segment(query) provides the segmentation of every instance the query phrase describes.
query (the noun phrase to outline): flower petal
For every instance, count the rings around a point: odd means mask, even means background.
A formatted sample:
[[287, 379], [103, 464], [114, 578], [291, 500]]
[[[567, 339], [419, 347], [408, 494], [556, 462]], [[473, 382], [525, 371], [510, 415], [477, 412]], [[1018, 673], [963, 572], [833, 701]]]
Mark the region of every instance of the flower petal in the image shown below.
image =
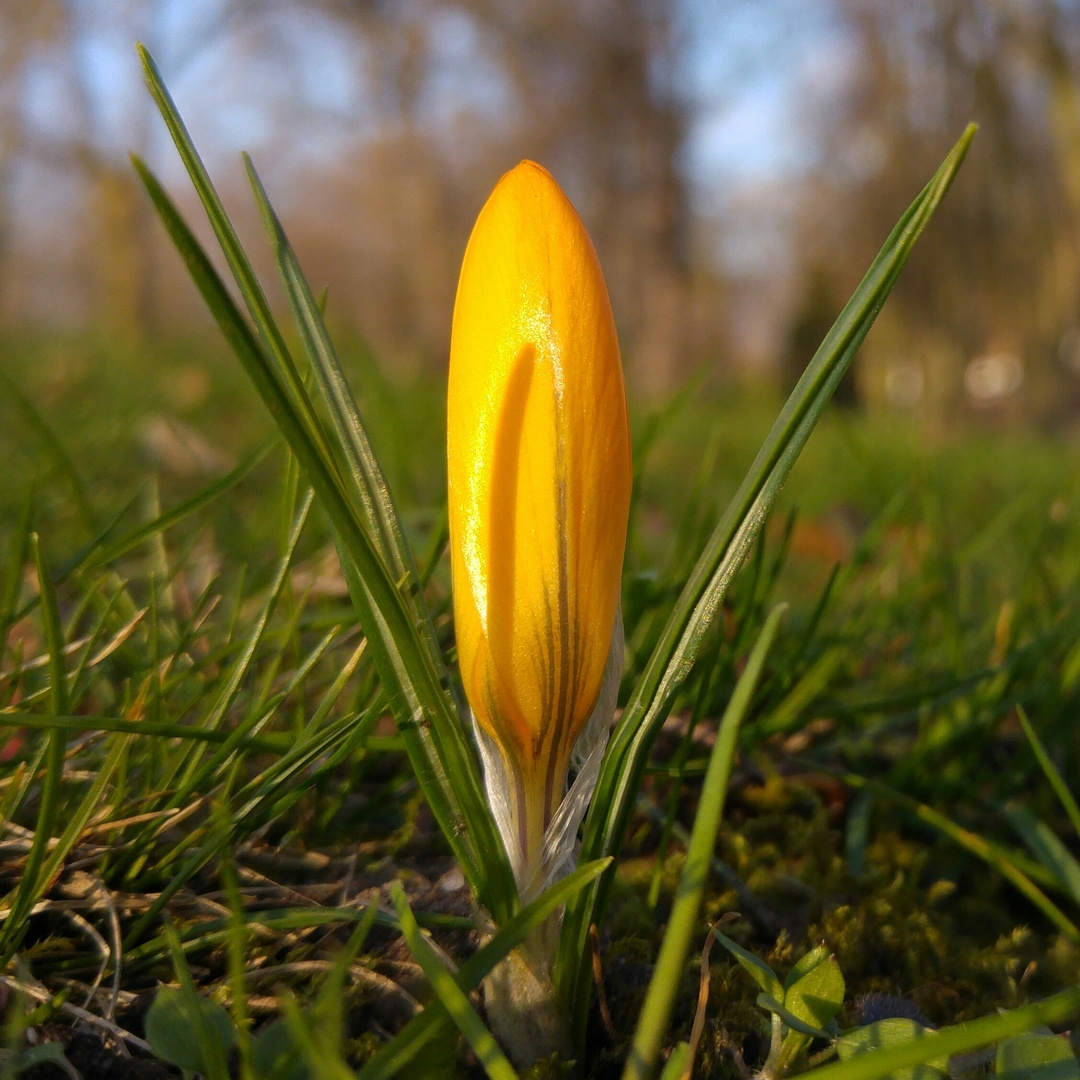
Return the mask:
[[599, 695], [616, 618], [631, 485], [630, 455], [624, 384], [614, 323], [600, 266], [584, 226], [556, 182], [539, 165], [525, 161], [501, 179], [477, 220], [465, 255], [454, 313], [448, 400], [448, 469], [451, 549], [457, 643], [462, 678], [477, 724], [500, 747], [508, 780], [518, 788], [510, 812], [522, 852], [536, 852], [564, 789], [569, 755]]

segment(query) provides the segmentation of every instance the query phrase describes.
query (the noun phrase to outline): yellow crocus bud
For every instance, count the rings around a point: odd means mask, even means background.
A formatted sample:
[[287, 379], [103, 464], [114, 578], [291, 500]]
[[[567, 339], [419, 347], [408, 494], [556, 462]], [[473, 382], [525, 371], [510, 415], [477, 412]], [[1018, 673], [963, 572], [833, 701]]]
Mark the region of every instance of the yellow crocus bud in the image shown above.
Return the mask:
[[557, 182], [541, 166], [526, 160], [502, 177], [479, 215], [465, 253], [454, 310], [448, 394], [449, 521], [456, 635], [462, 681], [485, 749], [486, 783], [520, 886], [535, 874], [546, 831], [565, 793], [569, 758], [596, 704], [610, 652], [618, 651], [614, 682], [621, 666], [621, 629], [615, 634], [632, 478], [625, 390], [615, 326], [601, 269], [586, 229]]

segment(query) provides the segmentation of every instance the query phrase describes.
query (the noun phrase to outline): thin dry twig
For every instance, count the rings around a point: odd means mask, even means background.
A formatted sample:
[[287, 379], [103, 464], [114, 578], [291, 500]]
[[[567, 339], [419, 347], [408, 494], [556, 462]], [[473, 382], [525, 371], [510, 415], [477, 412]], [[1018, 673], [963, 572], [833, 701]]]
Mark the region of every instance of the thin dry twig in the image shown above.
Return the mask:
[[131, 816], [126, 818], [102, 821], [91, 825], [84, 831], [83, 836], [87, 837], [153, 821], [164, 819], [168, 822], [177, 817], [180, 811], [176, 809], [156, 811]]
[[[370, 969], [359, 963], [354, 963], [349, 966], [349, 974], [359, 982], [363, 983], [385, 995], [396, 999], [406, 1006], [414, 1015], [421, 1011], [421, 1006], [414, 996], [393, 980]], [[331, 971], [334, 967], [334, 962], [327, 960], [307, 960], [263, 967], [253, 967], [245, 970], [245, 979], [255, 981], [282, 976]]]
[[697, 1052], [703, 1032], [710, 987], [709, 957], [715, 936], [714, 928], [710, 927], [702, 951], [698, 1001], [690, 1037], [686, 1065], [680, 1080], [691, 1080]]
[[[50, 977], [50, 984], [54, 984], [69, 988], [75, 992], [83, 994], [94, 989], [84, 981], [70, 976], [54, 975]], [[134, 992], [121, 989], [117, 999], [117, 1006], [130, 1007], [137, 1001], [139, 995]], [[98, 1000], [106, 999], [106, 1003], [111, 994], [111, 988], [99, 987], [93, 994], [94, 998]]]
[[[86, 669], [95, 666], [107, 658], [129, 638], [147, 613], [148, 609], [144, 607], [102, 647], [86, 664]], [[44, 668], [48, 665], [50, 658], [48, 654], [43, 654], [22, 663], [13, 669], [0, 671], [0, 682], [9, 681], [30, 671]], [[94, 636], [88, 635], [67, 644], [63, 649], [63, 655], [68, 658], [92, 642]]]
[[105, 939], [93, 925], [76, 911], [70, 910], [64, 913], [67, 919], [92, 941], [100, 957], [100, 963], [96, 974], [91, 985], [90, 992], [83, 1004], [83, 1008], [87, 1008], [101, 983], [108, 968], [111, 951], [109, 946]]
[[[68, 1002], [58, 1002], [58, 1009], [88, 1024], [106, 1031], [118, 1044], [121, 1040], [148, 1053], [153, 1053], [149, 1043], [116, 1024]], [[0, 975], [0, 983], [20, 992], [40, 1002], [49, 1002], [55, 997], [45, 987], [21, 981], [10, 976]]]
[[597, 998], [604, 1027], [612, 1044], [617, 1043], [617, 1034], [614, 1027], [607, 1002], [604, 987], [598, 930], [595, 923], [590, 925], [589, 934], [592, 948], [594, 981], [597, 989]]
[[111, 893], [100, 879], [94, 878], [95, 893], [102, 898], [108, 914], [113, 964], [112, 991], [105, 1015], [106, 1019], [112, 1021], [115, 1015], [115, 1010], [121, 993], [122, 939], [121, 930], [117, 908]]

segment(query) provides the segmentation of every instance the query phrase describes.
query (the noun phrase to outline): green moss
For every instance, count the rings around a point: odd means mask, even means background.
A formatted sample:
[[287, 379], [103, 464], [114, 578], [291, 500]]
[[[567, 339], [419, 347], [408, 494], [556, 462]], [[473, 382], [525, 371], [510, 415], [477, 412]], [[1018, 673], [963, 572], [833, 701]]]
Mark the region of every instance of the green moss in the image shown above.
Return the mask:
[[[735, 798], [716, 853], [740, 876], [780, 926], [775, 936], [767, 936], [745, 916], [724, 926], [724, 932], [761, 957], [783, 977], [800, 956], [822, 942], [834, 952], [847, 983], [846, 1008], [839, 1016], [842, 1027], [852, 1024], [851, 1007], [859, 995], [874, 992], [905, 996], [936, 1026], [950, 1024], [1037, 999], [1076, 982], [1080, 953], [1026, 908], [1005, 882], [952, 847], [884, 827], [866, 847], [866, 874], [853, 875], [843, 855], [843, 837], [816, 796], [804, 788], [783, 794], [775, 784], [767, 800]], [[665, 928], [662, 921], [650, 921], [645, 901], [653, 866], [645, 857], [629, 860], [621, 867], [623, 883], [611, 913], [611, 940], [605, 956], [605, 982], [616, 1031], [631, 1032]], [[708, 1018], [699, 1053], [697, 1073], [733, 1080], [738, 1076], [731, 1051], [740, 1050], [750, 1068], [760, 1065], [768, 1048], [767, 1018], [754, 1002], [760, 989], [744, 971], [717, 947], [711, 956]], [[700, 967], [696, 954], [688, 963], [673, 1016], [670, 1041], [688, 1038], [696, 1007]], [[704, 941], [708, 924], [739, 908], [737, 892], [713, 881], [704, 902], [699, 941]], [[683, 857], [673, 852], [663, 866], [661, 912], [667, 911]]]
[[550, 1058], [539, 1060], [520, 1074], [521, 1080], [571, 1080], [576, 1074], [576, 1063], [572, 1061], [568, 1062], [561, 1061], [558, 1054], [553, 1054]]

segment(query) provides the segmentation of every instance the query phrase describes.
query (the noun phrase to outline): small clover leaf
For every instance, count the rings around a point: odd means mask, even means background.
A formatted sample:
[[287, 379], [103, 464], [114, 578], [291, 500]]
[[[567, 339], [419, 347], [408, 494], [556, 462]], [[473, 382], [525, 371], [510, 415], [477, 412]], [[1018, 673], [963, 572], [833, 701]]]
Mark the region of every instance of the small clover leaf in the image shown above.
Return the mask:
[[739, 963], [754, 979], [765, 994], [779, 1002], [784, 1000], [784, 989], [779, 979], [772, 969], [756, 956], [743, 948], [714, 928], [713, 932], [716, 938], [735, 958]]
[[830, 955], [828, 947], [821, 945], [802, 956], [790, 970], [784, 982], [785, 991], [791, 988], [798, 980], [825, 961]]
[[252, 1063], [256, 1073], [263, 1080], [310, 1080], [311, 1074], [303, 1059], [302, 1052], [295, 1044], [287, 1023], [283, 1020], [277, 1020], [257, 1033], [252, 1042]]
[[998, 1077], [1007, 1077], [1011, 1080], [1080, 1080], [1080, 1066], [1068, 1041], [1058, 1035], [1029, 1032], [1003, 1041], [998, 1047], [994, 1071]]
[[[837, 1049], [841, 1061], [847, 1061], [858, 1055], [872, 1051], [897, 1048], [929, 1033], [926, 1027], [909, 1018], [895, 1017], [881, 1020], [847, 1033], [837, 1041]], [[948, 1062], [946, 1057], [913, 1067], [898, 1069], [889, 1074], [892, 1080], [937, 1080], [947, 1072]]]
[[[833, 956], [827, 956], [798, 977], [786, 990], [783, 1000], [785, 1008], [804, 1023], [820, 1029], [825, 1028], [833, 1019], [843, 1004], [845, 989], [845, 982], [839, 966]], [[802, 959], [813, 957], [820, 951], [815, 950]]]
[[209, 999], [173, 987], [161, 986], [145, 1018], [146, 1036], [155, 1054], [163, 1060], [185, 1071], [212, 1074], [215, 1060], [224, 1061], [235, 1040], [234, 1028], [228, 1013], [221, 1005]]

